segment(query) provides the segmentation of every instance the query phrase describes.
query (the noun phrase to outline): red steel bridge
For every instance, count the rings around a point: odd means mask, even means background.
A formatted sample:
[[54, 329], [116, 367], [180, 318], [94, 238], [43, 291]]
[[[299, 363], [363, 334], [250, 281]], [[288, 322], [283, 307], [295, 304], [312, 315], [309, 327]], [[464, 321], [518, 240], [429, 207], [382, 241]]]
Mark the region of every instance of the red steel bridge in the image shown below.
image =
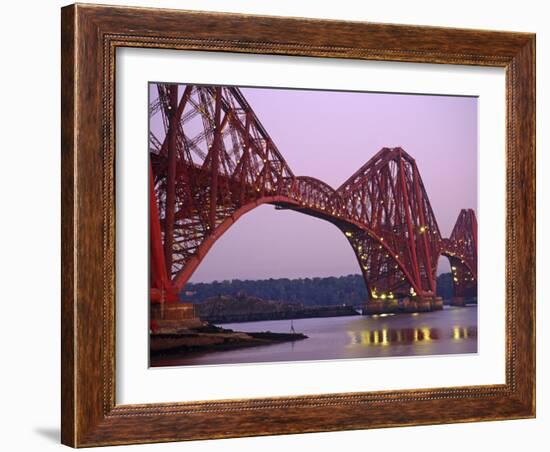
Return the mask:
[[477, 292], [477, 221], [473, 210], [465, 209], [460, 212], [450, 238], [442, 237], [415, 160], [401, 148], [383, 148], [336, 189], [313, 177], [295, 175], [239, 89], [235, 87], [157, 84], [158, 97], [154, 96], [148, 113], [160, 126], [158, 131], [151, 127], [149, 141], [150, 171], [150, 298], [153, 303], [178, 301], [178, 294], [213, 245], [242, 215], [263, 204], [270, 204], [279, 209], [291, 209], [332, 223], [342, 231], [354, 251], [371, 299], [378, 300], [424, 297], [434, 297], [436, 293], [436, 272], [439, 256], [444, 255], [450, 259], [455, 297], [475, 296]]

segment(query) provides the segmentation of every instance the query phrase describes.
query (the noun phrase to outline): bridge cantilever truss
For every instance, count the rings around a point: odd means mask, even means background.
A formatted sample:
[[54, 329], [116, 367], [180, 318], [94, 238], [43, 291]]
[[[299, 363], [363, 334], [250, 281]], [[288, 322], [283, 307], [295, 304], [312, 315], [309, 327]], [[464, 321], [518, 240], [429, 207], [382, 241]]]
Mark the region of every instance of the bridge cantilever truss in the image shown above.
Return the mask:
[[450, 259], [453, 270], [455, 293], [462, 296], [475, 288], [477, 281], [477, 224], [473, 210], [462, 210], [450, 238], [442, 238], [415, 160], [401, 148], [383, 148], [337, 189], [313, 177], [295, 176], [239, 89], [234, 87], [157, 84], [158, 96], [150, 105], [150, 118], [160, 114], [162, 131], [150, 130], [150, 188], [151, 302], [177, 301], [178, 294], [217, 239], [244, 214], [263, 203], [297, 211], [332, 222], [344, 233], [353, 249], [372, 298], [400, 298], [406, 296], [434, 296], [436, 288], [436, 271], [439, 255], [445, 255]]

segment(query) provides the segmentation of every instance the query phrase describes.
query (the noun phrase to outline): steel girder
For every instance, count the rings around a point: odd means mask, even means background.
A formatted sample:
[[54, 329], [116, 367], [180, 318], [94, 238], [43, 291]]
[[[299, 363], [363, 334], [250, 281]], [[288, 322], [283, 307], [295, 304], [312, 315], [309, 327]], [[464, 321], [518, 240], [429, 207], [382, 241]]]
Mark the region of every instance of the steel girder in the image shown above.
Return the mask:
[[160, 130], [150, 130], [151, 200], [150, 216], [151, 268], [151, 298], [152, 302], [173, 301], [216, 240], [242, 215], [259, 205], [267, 203], [282, 208], [292, 209], [332, 222], [345, 234], [356, 255], [371, 297], [394, 298], [410, 295], [435, 295], [437, 259], [441, 253], [451, 257], [458, 252], [465, 256], [477, 255], [476, 223], [473, 211], [462, 211], [450, 239], [442, 239], [436, 220], [414, 159], [401, 148], [383, 148], [336, 190], [320, 180], [311, 177], [295, 176], [239, 89], [234, 87], [157, 84], [158, 95], [150, 105], [150, 116], [163, 125]]
[[477, 296], [477, 262], [478, 258], [477, 249], [477, 221], [475, 213], [472, 209], [462, 209], [458, 217], [450, 237], [447, 239], [443, 240], [441, 254], [449, 258], [453, 280], [453, 291], [455, 297], [473, 297]]

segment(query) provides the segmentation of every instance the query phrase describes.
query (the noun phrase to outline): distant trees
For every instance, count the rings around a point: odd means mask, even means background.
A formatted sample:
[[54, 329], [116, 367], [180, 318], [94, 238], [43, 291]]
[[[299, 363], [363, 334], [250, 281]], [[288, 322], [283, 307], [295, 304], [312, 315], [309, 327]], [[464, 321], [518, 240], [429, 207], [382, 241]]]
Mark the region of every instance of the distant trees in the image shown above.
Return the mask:
[[198, 313], [201, 319], [215, 324], [237, 322], [243, 322], [269, 320], [279, 320], [305, 318], [326, 317], [360, 315], [352, 306], [305, 306], [300, 303], [288, 303], [276, 301], [268, 301], [255, 297], [251, 297], [239, 295], [235, 297], [225, 295], [210, 298], [203, 301], [198, 305]]
[[[201, 303], [205, 300], [213, 297], [228, 296], [237, 298], [250, 297], [257, 297], [262, 299], [290, 303], [299, 303], [305, 306], [325, 306], [346, 304], [351, 305], [358, 305], [367, 301], [368, 295], [362, 275], [357, 274], [338, 277], [323, 277], [290, 279], [286, 278], [259, 280], [236, 280], [215, 281], [211, 283], [188, 283], [181, 292], [180, 299], [197, 303]], [[449, 299], [452, 295], [452, 281], [450, 273], [438, 275], [437, 282], [437, 295]]]
[[362, 275], [348, 275], [343, 277], [309, 278], [290, 279], [286, 278], [261, 280], [237, 280], [215, 281], [211, 283], [188, 283], [184, 288], [181, 294], [181, 299], [199, 303], [211, 297], [224, 296], [230, 296], [235, 297], [244, 295], [268, 300], [292, 303], [299, 303], [305, 306], [322, 306], [348, 304], [362, 304], [368, 296]]
[[449, 273], [443, 273], [437, 276], [437, 295], [441, 297], [445, 300], [451, 299], [453, 295], [453, 286], [452, 275], [449, 271]]

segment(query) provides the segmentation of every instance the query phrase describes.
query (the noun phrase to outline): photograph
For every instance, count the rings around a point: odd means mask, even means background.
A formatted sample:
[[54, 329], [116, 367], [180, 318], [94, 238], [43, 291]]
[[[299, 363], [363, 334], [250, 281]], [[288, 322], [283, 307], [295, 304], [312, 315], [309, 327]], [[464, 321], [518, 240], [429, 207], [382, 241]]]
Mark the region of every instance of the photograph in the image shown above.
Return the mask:
[[470, 354], [478, 352], [478, 240], [478, 97], [468, 96], [211, 85], [168, 82], [149, 82], [149, 362], [151, 367], [213, 365]]

